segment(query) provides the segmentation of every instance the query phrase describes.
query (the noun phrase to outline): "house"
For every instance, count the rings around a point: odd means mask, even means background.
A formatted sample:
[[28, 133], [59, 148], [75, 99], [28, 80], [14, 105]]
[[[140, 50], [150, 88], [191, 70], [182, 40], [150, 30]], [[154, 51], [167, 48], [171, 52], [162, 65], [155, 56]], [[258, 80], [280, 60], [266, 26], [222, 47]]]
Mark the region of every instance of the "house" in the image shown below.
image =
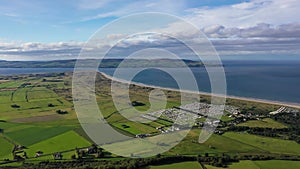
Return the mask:
[[58, 152], [54, 153], [53, 152], [53, 156], [55, 160], [61, 160], [63, 156], [62, 153]]
[[37, 158], [35, 157], [39, 157], [44, 154], [43, 153], [42, 151], [41, 151], [37, 151], [34, 157]]

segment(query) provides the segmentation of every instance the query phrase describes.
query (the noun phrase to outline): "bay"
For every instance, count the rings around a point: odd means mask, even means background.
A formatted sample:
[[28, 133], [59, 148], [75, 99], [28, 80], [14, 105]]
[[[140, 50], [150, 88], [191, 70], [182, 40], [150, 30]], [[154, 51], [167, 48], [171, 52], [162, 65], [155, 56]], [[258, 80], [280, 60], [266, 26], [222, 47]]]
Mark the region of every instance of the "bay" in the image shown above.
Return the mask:
[[[300, 61], [223, 61], [227, 85], [227, 95], [262, 99], [286, 102], [300, 103]], [[123, 71], [129, 74], [133, 73], [137, 73], [133, 80], [132, 81], [145, 84], [163, 87], [178, 88], [178, 85], [175, 79], [170, 76], [169, 74], [158, 69], [148, 69], [138, 73], [137, 72], [138, 68], [123, 68]], [[25, 74], [47, 73], [73, 71], [73, 68], [0, 68], [0, 75]], [[211, 92], [209, 77], [205, 68], [203, 67], [191, 68], [199, 87], [199, 91]], [[186, 69], [180, 68], [168, 68], [173, 72], [178, 74], [177, 81], [183, 81], [187, 78], [184, 75]], [[100, 71], [112, 76], [115, 70], [114, 68], [101, 68]], [[130, 78], [123, 75], [121, 78], [125, 80], [131, 80]], [[184, 89], [189, 90], [189, 87]]]

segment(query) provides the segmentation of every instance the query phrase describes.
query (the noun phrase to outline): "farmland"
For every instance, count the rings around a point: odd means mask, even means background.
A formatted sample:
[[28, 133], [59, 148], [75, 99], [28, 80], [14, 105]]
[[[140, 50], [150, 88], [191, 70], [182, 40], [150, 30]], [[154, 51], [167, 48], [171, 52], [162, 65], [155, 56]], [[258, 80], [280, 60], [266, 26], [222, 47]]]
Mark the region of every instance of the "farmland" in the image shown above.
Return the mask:
[[[227, 168], [230, 169], [242, 169], [240, 168], [247, 169], [287, 169], [287, 168], [291, 169], [295, 169], [300, 167], [300, 163], [296, 161], [292, 161], [276, 160], [271, 160], [267, 161], [241, 161], [238, 163], [234, 163]], [[206, 165], [206, 168], [209, 169], [220, 169], [222, 168]]]
[[[62, 160], [71, 161], [75, 158], [82, 158], [83, 154], [80, 154], [80, 148], [90, 147], [94, 142], [84, 133], [79, 124], [72, 102], [71, 89], [71, 73], [52, 73], [54, 74], [28, 75], [21, 76], [16, 79], [1, 80], [0, 85], [0, 127], [1, 131], [0, 136], [0, 163], [15, 158], [11, 151], [17, 146], [25, 146], [18, 155], [22, 156], [24, 152], [27, 157], [26, 161], [36, 163], [46, 160], [53, 160], [53, 153], [61, 152]], [[164, 157], [175, 157], [179, 156], [188, 157], [195, 157], [194, 161], [160, 165], [151, 165], [147, 168], [201, 168], [201, 165], [196, 160], [196, 156], [206, 157], [219, 157], [225, 154], [231, 157], [238, 157], [242, 159], [246, 156], [259, 155], [266, 157], [279, 158], [283, 155], [289, 158], [294, 158], [300, 155], [300, 144], [292, 140], [287, 140], [278, 138], [266, 137], [245, 132], [239, 132], [227, 131], [228, 127], [224, 126], [218, 130], [226, 132], [223, 134], [214, 133], [205, 143], [198, 143], [198, 138], [202, 130], [200, 126], [195, 125], [188, 134], [179, 144], [161, 155]], [[96, 82], [102, 87], [96, 88], [96, 97], [99, 108], [103, 114], [104, 119], [115, 129], [121, 133], [131, 137], [141, 134], [147, 134], [156, 135], [161, 133], [157, 128], [168, 128], [174, 124], [165, 114], [150, 123], [139, 123], [125, 118], [116, 108], [113, 103], [109, 86], [111, 81], [104, 76], [98, 75]], [[125, 110], [122, 112], [139, 110], [146, 114], [150, 106], [148, 95], [152, 90], [151, 88], [134, 85], [130, 85], [130, 99], [132, 103], [137, 103], [136, 110], [132, 109]], [[259, 120], [251, 119], [250, 120], [241, 122], [236, 126], [240, 127], [281, 129], [284, 130], [289, 128], [289, 125], [275, 120], [269, 117], [265, 117]], [[241, 106], [242, 111], [249, 111], [256, 116], [255, 111], [268, 113], [275, 110], [280, 106], [276, 106], [268, 104], [239, 101], [232, 99], [228, 99], [227, 104], [237, 107]], [[250, 168], [259, 167], [266, 168], [272, 166], [280, 167], [281, 161], [276, 160], [268, 161], [251, 161], [243, 160], [238, 163], [234, 163], [228, 168], [238, 168], [241, 166]], [[176, 106], [180, 106], [180, 94], [175, 91], [162, 90], [167, 97], [167, 105], [166, 109], [170, 109]], [[237, 117], [232, 117], [232, 113], [227, 110], [221, 119], [221, 124], [225, 125], [236, 122]], [[123, 159], [114, 154], [105, 153], [107, 160], [111, 161]], [[299, 165], [299, 162], [286, 161], [286, 163], [292, 167]], [[201, 118], [196, 121], [200, 123], [205, 123], [205, 118]], [[200, 96], [204, 100], [209, 100], [209, 96]], [[120, 151], [125, 151], [129, 146], [120, 148]], [[93, 156], [104, 156], [98, 152]], [[38, 152], [42, 152], [41, 156], [35, 157]], [[256, 117], [264, 116], [264, 114], [258, 114]], [[213, 166], [207, 165], [207, 168], [214, 168]], [[10, 165], [22, 164], [17, 162]], [[158, 99], [157, 104], [161, 104]]]
[[273, 153], [277, 153], [300, 155], [300, 144], [297, 143], [293, 141], [290, 141], [273, 138], [263, 137], [249, 134], [241, 133], [237, 133], [229, 132], [224, 134], [225, 137], [241, 142], [241, 143], [249, 145], [261, 150]]

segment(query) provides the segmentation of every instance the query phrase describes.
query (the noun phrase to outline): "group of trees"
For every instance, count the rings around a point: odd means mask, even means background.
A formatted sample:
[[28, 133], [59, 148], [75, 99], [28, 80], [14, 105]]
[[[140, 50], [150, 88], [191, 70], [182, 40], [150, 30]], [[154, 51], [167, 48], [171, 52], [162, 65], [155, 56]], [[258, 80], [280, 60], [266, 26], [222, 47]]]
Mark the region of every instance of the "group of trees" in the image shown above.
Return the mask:
[[75, 153], [77, 153], [73, 155], [72, 154], [71, 159], [77, 159], [92, 158], [92, 159], [96, 157], [97, 158], [101, 158], [105, 156], [105, 154], [102, 148], [98, 148], [97, 145], [93, 144], [92, 146], [86, 149], [80, 149], [76, 148]]
[[206, 152], [204, 156], [198, 155], [198, 157], [197, 158], [199, 163], [202, 164], [202, 163], [218, 167], [224, 167], [224, 168], [228, 166], [228, 164], [230, 164], [234, 162], [239, 162], [239, 160], [237, 156], [232, 157], [228, 155], [223, 153], [221, 156], [209, 156], [208, 152], [207, 154]]
[[[130, 158], [126, 158], [117, 160], [86, 158], [78, 158], [74, 155], [73, 160], [69, 161], [62, 160], [52, 161], [44, 161], [37, 163], [29, 163], [24, 160], [23, 165], [18, 168], [24, 168], [46, 169], [59, 168], [93, 169], [103, 168], [108, 169], [134, 169], [143, 168], [152, 165], [160, 165], [176, 163], [181, 162], [194, 161], [198, 161], [203, 168], [205, 168], [204, 164], [213, 165], [211, 166], [221, 167], [225, 168], [232, 163], [239, 162], [239, 160], [274, 160], [272, 159], [280, 160], [300, 160], [300, 156], [294, 156], [274, 154], [241, 154], [233, 156], [224, 153], [222, 154], [211, 154], [205, 153], [204, 155], [192, 156], [185, 156], [181, 155], [171, 156], [163, 156], [159, 154], [157, 156], [149, 158], [136, 158], [134, 159]], [[102, 149], [97, 148], [93, 149], [91, 146], [91, 149], [83, 152], [87, 154], [89, 150], [91, 153], [103, 153]], [[81, 152], [79, 148], [75, 151], [80, 154]]]
[[56, 168], [64, 168], [91, 169], [105, 168], [106, 169], [136, 169], [145, 167], [151, 165], [158, 165], [169, 164], [178, 162], [191, 161], [197, 161], [197, 157], [195, 156], [162, 156], [158, 155], [158, 156], [150, 158], [138, 158], [134, 159], [112, 160], [105, 160], [83, 159], [79, 159], [71, 161], [45, 161], [38, 163], [37, 164], [24, 162], [22, 166], [19, 168], [34, 168], [38, 169], [41, 168], [45, 169]]

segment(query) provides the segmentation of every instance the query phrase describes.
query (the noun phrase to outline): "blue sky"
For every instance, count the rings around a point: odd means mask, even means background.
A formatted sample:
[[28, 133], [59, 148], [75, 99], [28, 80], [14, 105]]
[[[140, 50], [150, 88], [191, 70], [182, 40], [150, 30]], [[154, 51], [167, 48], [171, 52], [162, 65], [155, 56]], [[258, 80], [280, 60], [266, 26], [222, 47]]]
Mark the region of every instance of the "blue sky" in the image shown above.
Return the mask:
[[193, 0], [185, 1], [179, 0], [175, 2], [170, 0], [166, 1], [140, 1], [140, 2], [129, 0], [114, 1], [102, 0], [75, 0], [69, 1], [53, 0], [49, 1], [31, 0], [11, 0], [9, 1], [0, 1], [0, 22], [3, 23], [1, 27], [0, 38], [8, 40], [46, 42], [68, 41], [72, 40], [77, 41], [85, 41], [98, 29], [105, 24], [121, 16], [137, 12], [164, 12], [180, 16], [183, 16], [188, 13], [186, 10], [205, 6], [214, 7], [238, 3], [242, 0]]
[[[220, 54], [225, 56], [238, 55], [284, 55], [289, 55], [294, 56], [300, 53], [298, 48], [300, 32], [299, 17], [300, 2], [297, 0], [190, 0], [147, 0], [142, 1], [124, 0], [76, 0], [68, 1], [54, 0], [50, 1], [32, 0], [14, 0], [4, 1], [0, 1], [0, 59], [11, 60], [40, 60], [49, 59], [49, 54], [52, 54], [51, 59], [62, 59], [75, 58], [78, 54], [84, 42], [88, 40], [92, 34], [104, 25], [123, 16], [140, 12], [163, 12], [181, 17], [197, 26], [200, 29], [210, 38]], [[58, 49], [60, 53], [54, 53]], [[54, 45], [55, 50], [52, 50]]]

